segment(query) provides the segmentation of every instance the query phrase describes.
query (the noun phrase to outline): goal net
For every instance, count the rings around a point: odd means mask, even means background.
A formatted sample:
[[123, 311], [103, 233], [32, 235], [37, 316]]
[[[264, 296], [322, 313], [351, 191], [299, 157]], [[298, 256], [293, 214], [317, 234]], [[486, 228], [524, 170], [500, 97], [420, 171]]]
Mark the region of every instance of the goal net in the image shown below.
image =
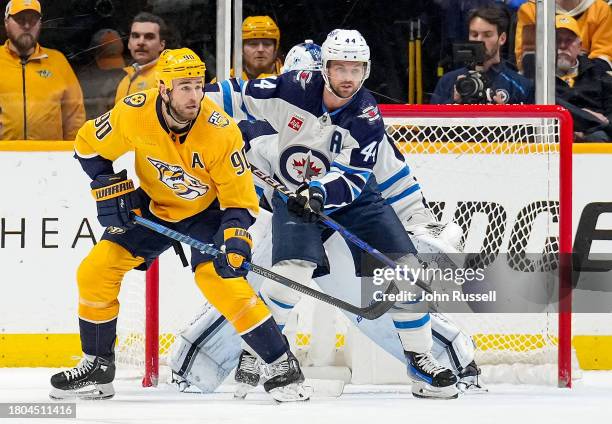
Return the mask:
[[[429, 207], [440, 222], [454, 222], [462, 228], [461, 245], [475, 266], [487, 267], [501, 258], [505, 266], [519, 272], [495, 287], [498, 297], [511, 303], [517, 299], [542, 299], [555, 306], [546, 310], [514, 309], [449, 315], [460, 327], [471, 335], [477, 346], [476, 362], [484, 369], [484, 381], [529, 382], [554, 382], [563, 387], [571, 385], [571, 300], [569, 255], [572, 243], [571, 202], [571, 160], [572, 124], [568, 113], [557, 106], [520, 106], [468, 105], [428, 106], [380, 105], [387, 133], [407, 157], [409, 165], [421, 185]], [[146, 284], [137, 277], [127, 278], [122, 289], [122, 310], [119, 320], [117, 354], [119, 361], [147, 371], [148, 385], [158, 361], [163, 365], [177, 333], [198, 310], [198, 305], [183, 299], [199, 299], [195, 285], [183, 273], [182, 281], [165, 287], [175, 276], [164, 277], [164, 263], [162, 258], [160, 292], [161, 308], [153, 292], [153, 303], [145, 304]], [[400, 361], [382, 370], [375, 370], [383, 361], [394, 362], [381, 353], [338, 312], [306, 299], [302, 301], [285, 330], [304, 365], [343, 365], [351, 371], [354, 382], [395, 383], [394, 375], [402, 374]], [[534, 287], [531, 276], [543, 267], [548, 271], [550, 283]], [[145, 355], [145, 328], [148, 321], [151, 346]], [[194, 292], [176, 296], [189, 285]], [[156, 287], [155, 276], [147, 287]], [[155, 346], [155, 337], [159, 337], [159, 348]]]

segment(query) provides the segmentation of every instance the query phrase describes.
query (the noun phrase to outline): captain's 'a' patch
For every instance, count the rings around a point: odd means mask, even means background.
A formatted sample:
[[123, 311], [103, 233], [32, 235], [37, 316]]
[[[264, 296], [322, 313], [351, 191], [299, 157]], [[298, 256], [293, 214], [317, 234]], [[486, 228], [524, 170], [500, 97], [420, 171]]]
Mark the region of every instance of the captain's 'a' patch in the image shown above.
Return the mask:
[[144, 93], [136, 93], [132, 95], [127, 97], [123, 98], [124, 103], [130, 106], [135, 107], [141, 107], [145, 102], [146, 98], [146, 94]]
[[230, 122], [228, 118], [225, 117], [218, 112], [214, 110], [207, 121], [215, 126], [222, 128], [228, 126]]

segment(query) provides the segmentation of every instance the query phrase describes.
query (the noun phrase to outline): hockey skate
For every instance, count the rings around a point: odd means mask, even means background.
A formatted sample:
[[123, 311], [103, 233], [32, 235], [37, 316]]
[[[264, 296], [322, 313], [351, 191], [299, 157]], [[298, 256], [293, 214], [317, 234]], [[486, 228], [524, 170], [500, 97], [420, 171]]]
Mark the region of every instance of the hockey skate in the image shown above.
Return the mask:
[[261, 365], [259, 358], [251, 354], [249, 351], [243, 350], [240, 356], [238, 365], [235, 373], [236, 389], [234, 396], [237, 399], [244, 399], [249, 392], [258, 385], [260, 379], [261, 371], [260, 369]]
[[291, 351], [286, 351], [288, 352], [273, 364], [262, 364], [263, 378], [267, 380], [264, 383], [264, 388], [276, 401], [281, 402], [304, 401], [309, 399], [311, 395], [311, 390], [303, 385], [305, 378], [302, 372], [298, 361]]
[[413, 380], [412, 388], [412, 392], [415, 397], [421, 398], [444, 399], [453, 399], [458, 397], [458, 391], [456, 386], [457, 378], [451, 370], [440, 365], [433, 357], [430, 352], [423, 353], [405, 352], [408, 363], [408, 376]]
[[488, 392], [488, 390], [480, 378], [481, 370], [476, 364], [475, 361], [473, 361], [465, 367], [458, 375], [458, 379], [457, 386], [458, 390], [462, 393], [484, 393]]
[[88, 355], [84, 356], [76, 367], [56, 374], [51, 377], [51, 384], [53, 387], [49, 395], [53, 400], [76, 399], [108, 399], [113, 397], [115, 393], [112, 383], [115, 375], [115, 371], [114, 358], [106, 358]]

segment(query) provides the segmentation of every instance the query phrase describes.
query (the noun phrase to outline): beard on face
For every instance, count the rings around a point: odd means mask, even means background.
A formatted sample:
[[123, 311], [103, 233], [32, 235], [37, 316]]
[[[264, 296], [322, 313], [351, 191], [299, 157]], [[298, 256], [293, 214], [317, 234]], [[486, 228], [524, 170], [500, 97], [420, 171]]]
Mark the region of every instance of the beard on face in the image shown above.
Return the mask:
[[494, 46], [489, 50], [486, 50], [485, 53], [485, 62], [490, 60], [496, 58], [497, 55], [499, 50], [499, 45], [497, 44]]
[[[171, 115], [175, 120], [177, 119], [182, 122], [186, 123], [188, 121], [194, 120], [197, 114], [192, 112], [191, 113], [191, 109], [186, 109], [185, 112], [187, 116], [183, 113], [181, 113], [175, 105], [175, 104], [171, 97], [168, 106], [171, 111]], [[184, 129], [182, 128], [176, 128], [177, 130]]]
[[10, 36], [11, 43], [16, 47], [19, 52], [24, 53], [28, 52], [30, 50], [35, 47], [37, 40], [31, 33], [25, 33], [15, 38]]
[[569, 56], [565, 54], [559, 54], [557, 55], [556, 64], [557, 70], [564, 73], [570, 70], [571, 68], [574, 64], [571, 60]]

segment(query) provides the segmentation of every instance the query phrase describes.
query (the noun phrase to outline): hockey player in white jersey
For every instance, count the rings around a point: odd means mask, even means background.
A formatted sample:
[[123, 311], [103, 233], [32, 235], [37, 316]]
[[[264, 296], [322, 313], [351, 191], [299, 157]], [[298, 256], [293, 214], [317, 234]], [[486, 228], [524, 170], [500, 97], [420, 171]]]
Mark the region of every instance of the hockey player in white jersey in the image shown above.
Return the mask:
[[[397, 257], [413, 255], [415, 250], [396, 215], [382, 198], [372, 170], [376, 163], [381, 143], [387, 143], [383, 124], [374, 99], [362, 86], [370, 71], [369, 49], [363, 37], [355, 30], [335, 30], [330, 33], [322, 48], [323, 72], [288, 73], [275, 78], [230, 83], [221, 90], [233, 92], [233, 104], [255, 119], [268, 121], [279, 134], [278, 157], [273, 166], [273, 172], [285, 185], [297, 191], [285, 204], [276, 194], [272, 199], [273, 215], [272, 270], [307, 285], [316, 269], [326, 268], [322, 237], [323, 229], [316, 221], [318, 211], [328, 214], [349, 230], [379, 250]], [[393, 322], [403, 346], [410, 376], [414, 379], [413, 392], [418, 397], [453, 398], [457, 396], [456, 379], [451, 370], [439, 365], [430, 352], [432, 345], [430, 317], [422, 305], [397, 304], [392, 311]], [[298, 302], [298, 294], [284, 289], [269, 281], [264, 281], [260, 294], [282, 326], [289, 306]], [[350, 246], [357, 273], [366, 277], [374, 270], [362, 268], [361, 252]], [[253, 362], [246, 350], [241, 356], [238, 372]]]
[[[453, 222], [444, 224], [438, 223], [426, 204], [421, 188], [405, 158], [391, 139], [387, 137], [380, 145], [377, 160], [373, 170], [383, 196], [388, 204], [392, 206], [408, 233], [417, 250], [425, 260], [434, 258], [438, 266], [446, 267], [461, 266], [462, 264], [449, 263], [449, 254], [457, 260], [462, 249], [460, 241], [463, 230]], [[447, 367], [453, 369], [459, 380], [457, 386], [462, 391], [470, 390], [477, 391], [482, 389], [482, 383], [478, 377], [480, 372], [474, 360], [474, 344], [469, 335], [463, 332], [449, 319], [438, 314], [431, 314], [431, 323], [434, 345], [432, 350], [437, 360]], [[275, 130], [265, 122], [243, 120], [239, 124], [249, 150], [247, 154], [249, 161], [259, 169], [270, 174], [274, 172], [272, 164], [278, 159], [278, 136]], [[298, 71], [295, 76], [296, 80], [307, 79], [310, 71], [321, 71], [321, 48], [310, 40], [293, 47], [286, 56], [283, 72]], [[380, 327], [367, 322], [353, 320], [371, 339], [380, 334]], [[272, 190], [256, 178], [257, 191], [270, 201]], [[333, 263], [335, 252], [329, 252]], [[221, 98], [213, 95], [222, 105]], [[390, 354], [398, 353], [389, 348]]]

